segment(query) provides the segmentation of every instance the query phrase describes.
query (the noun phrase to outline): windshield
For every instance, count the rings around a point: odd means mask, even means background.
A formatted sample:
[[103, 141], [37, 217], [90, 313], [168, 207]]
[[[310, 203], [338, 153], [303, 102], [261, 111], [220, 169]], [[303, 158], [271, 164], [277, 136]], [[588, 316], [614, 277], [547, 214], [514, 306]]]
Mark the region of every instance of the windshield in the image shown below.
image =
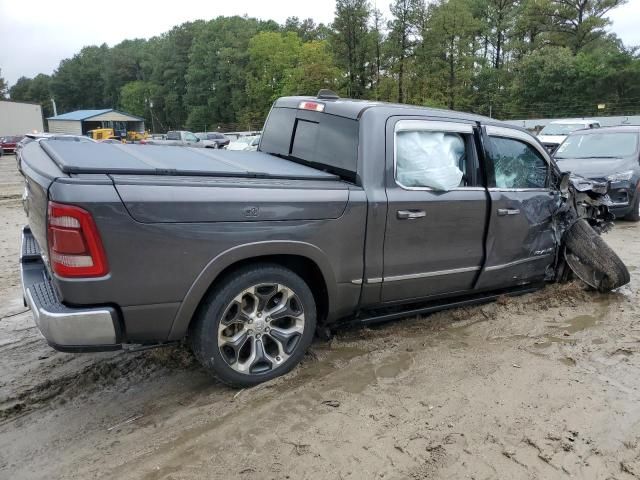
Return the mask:
[[540, 132], [540, 135], [567, 135], [572, 132], [578, 130], [582, 129], [587, 128], [586, 125], [578, 123], [554, 123], [546, 125]]
[[618, 132], [616, 133], [578, 134], [569, 136], [558, 149], [555, 156], [556, 159], [573, 158], [615, 158], [633, 155], [637, 151], [638, 143], [638, 133], [630, 132]]

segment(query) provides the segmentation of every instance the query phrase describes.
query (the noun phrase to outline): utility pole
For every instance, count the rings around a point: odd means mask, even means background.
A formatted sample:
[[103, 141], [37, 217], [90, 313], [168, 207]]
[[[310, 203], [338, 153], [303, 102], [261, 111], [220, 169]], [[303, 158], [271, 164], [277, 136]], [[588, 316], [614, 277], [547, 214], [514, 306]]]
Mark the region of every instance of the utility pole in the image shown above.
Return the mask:
[[155, 133], [155, 129], [153, 111], [153, 102], [150, 98], [148, 102], [149, 108], [152, 124], [152, 133]]
[[53, 116], [57, 116], [57, 111], [56, 104], [54, 98], [51, 98], [52, 105], [53, 111]]

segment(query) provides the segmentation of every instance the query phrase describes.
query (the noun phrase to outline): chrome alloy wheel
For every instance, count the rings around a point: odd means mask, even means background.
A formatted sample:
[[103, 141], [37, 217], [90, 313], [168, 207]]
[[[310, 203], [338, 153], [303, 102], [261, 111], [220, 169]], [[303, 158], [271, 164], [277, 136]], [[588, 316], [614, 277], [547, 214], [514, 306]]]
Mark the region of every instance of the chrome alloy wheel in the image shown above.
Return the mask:
[[256, 285], [245, 289], [234, 298], [226, 308], [218, 326], [218, 348], [225, 362], [235, 371], [245, 374], [260, 374], [273, 370], [286, 362], [299, 344], [305, 325], [304, 311], [302, 303], [294, 291], [282, 284], [270, 283]]

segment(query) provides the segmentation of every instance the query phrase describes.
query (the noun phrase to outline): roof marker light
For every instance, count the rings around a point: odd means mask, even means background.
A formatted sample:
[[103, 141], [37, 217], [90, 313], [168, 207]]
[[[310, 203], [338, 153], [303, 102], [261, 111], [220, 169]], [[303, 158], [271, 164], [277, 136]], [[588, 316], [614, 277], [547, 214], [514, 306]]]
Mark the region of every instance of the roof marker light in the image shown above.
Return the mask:
[[319, 112], [323, 112], [325, 107], [326, 106], [322, 103], [315, 102], [309, 101], [301, 101], [299, 104], [298, 108], [304, 110], [309, 110]]

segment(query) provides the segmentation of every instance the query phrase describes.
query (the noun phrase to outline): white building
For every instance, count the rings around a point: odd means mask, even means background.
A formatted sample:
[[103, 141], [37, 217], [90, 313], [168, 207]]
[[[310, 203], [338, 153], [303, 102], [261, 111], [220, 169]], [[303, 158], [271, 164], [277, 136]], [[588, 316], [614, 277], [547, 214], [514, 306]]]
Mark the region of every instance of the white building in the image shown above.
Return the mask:
[[44, 132], [43, 119], [41, 106], [38, 104], [12, 101], [8, 100], [0, 100], [0, 137], [5, 136], [14, 136], [23, 135], [27, 133]]

